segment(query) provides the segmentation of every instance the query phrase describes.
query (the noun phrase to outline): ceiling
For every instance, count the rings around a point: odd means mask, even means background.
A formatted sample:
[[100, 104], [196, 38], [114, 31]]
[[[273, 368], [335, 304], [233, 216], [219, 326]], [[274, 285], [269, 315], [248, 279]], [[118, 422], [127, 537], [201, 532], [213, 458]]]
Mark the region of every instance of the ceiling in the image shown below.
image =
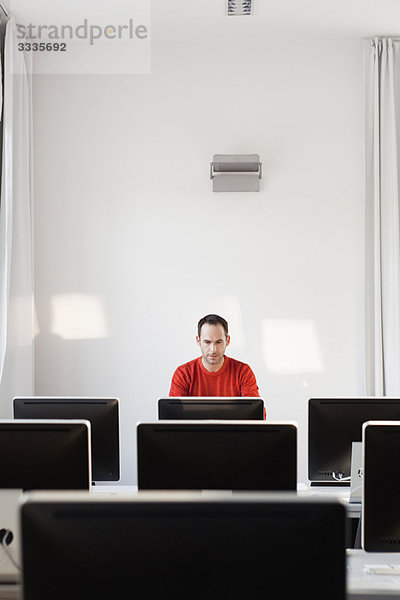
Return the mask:
[[[146, 20], [151, 23], [152, 42], [251, 42], [263, 42], [267, 37], [286, 36], [349, 39], [357, 39], [376, 36], [400, 36], [400, 0], [255, 0], [254, 14], [250, 16], [225, 16], [225, 0], [0, 0], [19, 23], [29, 24], [80, 23], [85, 17], [90, 22], [125, 22], [129, 18]], [[151, 9], [151, 22], [149, 14], [146, 9]]]

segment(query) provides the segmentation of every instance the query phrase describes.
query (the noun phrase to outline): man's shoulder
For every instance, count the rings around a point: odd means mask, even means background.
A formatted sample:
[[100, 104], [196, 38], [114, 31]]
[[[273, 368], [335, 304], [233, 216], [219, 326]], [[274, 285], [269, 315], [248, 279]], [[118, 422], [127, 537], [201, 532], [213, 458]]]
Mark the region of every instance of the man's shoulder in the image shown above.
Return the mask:
[[235, 359], [231, 357], [225, 356], [229, 363], [232, 367], [240, 370], [243, 369], [248, 369], [250, 368], [248, 364], [242, 361]]
[[196, 358], [178, 366], [176, 370], [183, 371], [188, 372], [186, 371], [191, 371], [195, 369], [199, 361], [199, 357]]

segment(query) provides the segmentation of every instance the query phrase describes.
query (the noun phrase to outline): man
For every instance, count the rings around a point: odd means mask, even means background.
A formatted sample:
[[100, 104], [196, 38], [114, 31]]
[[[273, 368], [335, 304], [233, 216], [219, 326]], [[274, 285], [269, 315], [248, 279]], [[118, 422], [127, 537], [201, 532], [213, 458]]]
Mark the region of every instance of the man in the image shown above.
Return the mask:
[[225, 351], [230, 342], [230, 336], [228, 332], [228, 324], [226, 320], [216, 314], [208, 314], [198, 322], [198, 334], [195, 339], [201, 350], [202, 356], [178, 367], [173, 375], [169, 396], [215, 396], [236, 397], [240, 396], [253, 397], [259, 397], [259, 391], [254, 373], [248, 365], [244, 363], [226, 356]]

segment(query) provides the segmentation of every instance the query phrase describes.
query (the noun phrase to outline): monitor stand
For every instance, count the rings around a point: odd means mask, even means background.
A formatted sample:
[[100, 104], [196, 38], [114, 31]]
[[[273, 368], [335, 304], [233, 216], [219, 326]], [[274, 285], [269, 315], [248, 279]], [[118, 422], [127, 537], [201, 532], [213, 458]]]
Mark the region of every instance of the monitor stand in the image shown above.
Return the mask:
[[360, 503], [362, 499], [362, 487], [363, 477], [362, 462], [363, 446], [362, 442], [352, 442], [351, 472], [350, 502], [356, 503]]

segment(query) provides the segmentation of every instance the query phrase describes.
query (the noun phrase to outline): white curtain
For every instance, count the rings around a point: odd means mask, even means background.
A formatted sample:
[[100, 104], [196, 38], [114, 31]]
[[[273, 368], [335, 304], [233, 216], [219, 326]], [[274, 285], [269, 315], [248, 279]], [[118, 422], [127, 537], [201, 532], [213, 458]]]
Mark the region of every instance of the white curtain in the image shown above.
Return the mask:
[[3, 72], [4, 78], [2, 117], [3, 121], [3, 147], [1, 172], [0, 225], [0, 417], [7, 418], [12, 417], [11, 402], [13, 395], [33, 393], [33, 286], [32, 263], [32, 163], [31, 142], [32, 138], [31, 123], [31, 83], [24, 53], [18, 50], [15, 24], [14, 19], [9, 19], [6, 30]]
[[400, 41], [389, 38], [377, 39], [365, 41], [365, 164], [366, 228], [365, 251], [365, 303], [366, 395], [400, 396], [400, 228], [399, 218], [400, 102]]

